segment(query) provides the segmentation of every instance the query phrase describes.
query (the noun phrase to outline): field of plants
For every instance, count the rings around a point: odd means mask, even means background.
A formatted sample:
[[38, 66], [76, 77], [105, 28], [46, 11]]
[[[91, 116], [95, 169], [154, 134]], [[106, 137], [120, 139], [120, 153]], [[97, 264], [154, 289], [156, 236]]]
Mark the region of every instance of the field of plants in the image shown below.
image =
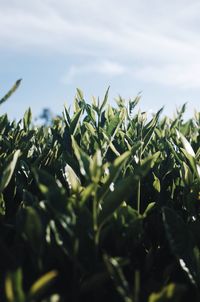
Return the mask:
[[[31, 109], [28, 109], [20, 122], [9, 121], [7, 115], [0, 116], [0, 302], [98, 302], [102, 301], [125, 302], [200, 302], [200, 113], [196, 112], [193, 118], [185, 121], [183, 117], [186, 106], [177, 111], [174, 118], [165, 117], [162, 109], [150, 116], [138, 109], [139, 96], [127, 101], [119, 97], [112, 107], [108, 101], [108, 89], [103, 100], [93, 98], [91, 103], [86, 103], [82, 92], [78, 89], [72, 108], [64, 108], [63, 114], [52, 119], [50, 125], [36, 125], [32, 119]], [[5, 97], [0, 100], [1, 105], [16, 89], [20, 84], [18, 80]]]

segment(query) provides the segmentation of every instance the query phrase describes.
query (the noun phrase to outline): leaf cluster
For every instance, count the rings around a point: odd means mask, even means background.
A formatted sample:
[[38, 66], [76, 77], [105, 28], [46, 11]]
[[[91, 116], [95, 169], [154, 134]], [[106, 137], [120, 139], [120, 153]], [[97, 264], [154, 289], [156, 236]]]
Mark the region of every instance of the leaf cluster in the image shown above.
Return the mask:
[[197, 302], [200, 297], [200, 129], [200, 114], [196, 112], [195, 117], [185, 122], [182, 117], [185, 110], [185, 105], [179, 110], [173, 119], [161, 116], [162, 109], [151, 117], [136, 108], [140, 97], [126, 101], [119, 97], [115, 106], [108, 105], [108, 90], [102, 102], [94, 98], [92, 104], [86, 102], [82, 93], [78, 88], [73, 110], [64, 108], [63, 115], [53, 119], [51, 125], [37, 126], [32, 122], [31, 108], [27, 110], [22, 120], [10, 122], [7, 115], [0, 116], [0, 296], [2, 301], [11, 302], [25, 302], [104, 301], [145, 302], [185, 301], [189, 298]]

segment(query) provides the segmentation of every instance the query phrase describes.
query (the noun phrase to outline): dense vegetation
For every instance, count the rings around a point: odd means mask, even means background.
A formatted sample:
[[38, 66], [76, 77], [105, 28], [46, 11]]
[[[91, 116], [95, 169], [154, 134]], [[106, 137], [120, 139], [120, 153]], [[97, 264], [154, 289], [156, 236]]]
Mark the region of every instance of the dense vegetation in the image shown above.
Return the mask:
[[[57, 117], [52, 120], [51, 125], [35, 126], [31, 119], [31, 109], [27, 110], [22, 120], [10, 122], [7, 115], [0, 116], [0, 300], [8, 302], [24, 302], [111, 301], [138, 302], [191, 301], [195, 302], [200, 301], [200, 113], [196, 112], [194, 118], [184, 122], [182, 117], [185, 110], [185, 105], [178, 111], [174, 119], [161, 116], [162, 109], [151, 117], [135, 108], [140, 97], [126, 102], [119, 97], [114, 107], [107, 104], [108, 90], [103, 101], [93, 99], [92, 104], [86, 103], [81, 91], [77, 90], [73, 112], [65, 108], [62, 117]], [[0, 102], [3, 103], [18, 86], [19, 81]]]

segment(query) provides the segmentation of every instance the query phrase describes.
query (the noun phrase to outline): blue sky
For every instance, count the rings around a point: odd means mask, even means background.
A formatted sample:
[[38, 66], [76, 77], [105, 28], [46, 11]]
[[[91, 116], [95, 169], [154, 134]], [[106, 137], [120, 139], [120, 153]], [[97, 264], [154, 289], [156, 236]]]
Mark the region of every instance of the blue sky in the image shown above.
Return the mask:
[[77, 87], [83, 90], [86, 99], [90, 101], [92, 96], [103, 98], [106, 88], [111, 85], [109, 101], [111, 102], [120, 94], [123, 98], [133, 98], [142, 90], [142, 98], [140, 104], [141, 109], [145, 111], [154, 112], [164, 105], [166, 114], [171, 115], [184, 103], [188, 103], [188, 116], [192, 115], [195, 107], [199, 111], [200, 83], [200, 21], [199, 16], [200, 2], [193, 0], [167, 0], [131, 0], [120, 1], [116, 0], [36, 0], [32, 1], [24, 0], [0, 0], [0, 98], [4, 95], [19, 77], [23, 79], [21, 86], [8, 102], [1, 106], [0, 113], [7, 112], [10, 118], [21, 118], [26, 109], [31, 106], [34, 116], [38, 116], [44, 108], [48, 107], [55, 113], [61, 114], [64, 104], [72, 104]]

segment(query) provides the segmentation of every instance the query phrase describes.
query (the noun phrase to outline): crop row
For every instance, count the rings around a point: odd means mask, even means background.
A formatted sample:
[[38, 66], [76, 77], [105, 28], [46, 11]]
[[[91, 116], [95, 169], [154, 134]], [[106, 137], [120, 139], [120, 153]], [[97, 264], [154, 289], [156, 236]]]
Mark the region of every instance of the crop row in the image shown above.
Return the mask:
[[[182, 118], [187, 106], [178, 109], [175, 118], [163, 117], [163, 108], [151, 117], [137, 109], [140, 96], [127, 101], [119, 97], [114, 106], [108, 104], [108, 89], [102, 102], [94, 98], [90, 104], [85, 101], [82, 93], [78, 88], [72, 109], [64, 108], [63, 115], [55, 117], [49, 125], [36, 126], [32, 121], [31, 109], [27, 110], [22, 120], [9, 122], [7, 115], [0, 116], [0, 297], [3, 302], [25, 302], [106, 301], [143, 302], [186, 301], [190, 300], [197, 302], [200, 298], [200, 113], [196, 112], [194, 117], [186, 121]], [[4, 102], [18, 86], [20, 81], [0, 102]]]

